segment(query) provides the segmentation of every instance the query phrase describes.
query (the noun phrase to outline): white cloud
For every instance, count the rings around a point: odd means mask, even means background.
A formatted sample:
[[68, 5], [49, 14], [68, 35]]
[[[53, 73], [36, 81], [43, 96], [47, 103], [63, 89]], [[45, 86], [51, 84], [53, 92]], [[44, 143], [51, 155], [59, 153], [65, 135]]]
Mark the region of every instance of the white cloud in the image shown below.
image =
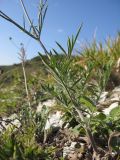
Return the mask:
[[64, 30], [60, 28], [56, 30], [58, 31], [56, 32], [60, 33], [64, 32]]

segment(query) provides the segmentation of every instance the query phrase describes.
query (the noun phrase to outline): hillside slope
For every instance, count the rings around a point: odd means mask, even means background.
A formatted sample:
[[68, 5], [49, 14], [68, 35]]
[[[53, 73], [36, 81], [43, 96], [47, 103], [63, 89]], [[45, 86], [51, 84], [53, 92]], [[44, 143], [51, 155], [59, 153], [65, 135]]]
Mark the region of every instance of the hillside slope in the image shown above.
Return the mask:
[[[20, 64], [16, 64], [7, 66], [0, 66], [2, 72], [0, 75], [0, 115], [6, 114], [6, 113], [10, 114], [10, 113], [15, 111], [20, 105], [21, 103], [21, 98], [22, 100], [24, 96], [25, 98], [24, 80], [23, 75], [21, 62]], [[31, 92], [34, 92], [40, 88], [40, 83], [38, 82], [46, 81], [50, 78], [47, 77], [49, 77], [47, 72], [39, 57], [36, 57], [32, 59], [27, 61], [26, 62], [25, 67], [26, 71], [28, 86], [31, 90]], [[17, 105], [18, 107], [16, 107]]]

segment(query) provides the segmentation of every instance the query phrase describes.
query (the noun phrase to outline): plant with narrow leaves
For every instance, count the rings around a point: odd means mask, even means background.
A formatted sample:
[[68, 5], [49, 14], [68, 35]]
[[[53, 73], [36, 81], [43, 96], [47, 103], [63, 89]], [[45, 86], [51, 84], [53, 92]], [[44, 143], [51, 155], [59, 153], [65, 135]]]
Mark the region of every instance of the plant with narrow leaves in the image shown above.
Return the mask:
[[[74, 56], [72, 55], [75, 44], [81, 30], [82, 25], [78, 31], [75, 37], [68, 38], [67, 45], [67, 52], [58, 42], [57, 45], [61, 50], [64, 56], [59, 57], [58, 52], [54, 49], [49, 53], [44, 45], [41, 40], [41, 32], [43, 24], [47, 9], [47, 0], [43, 2], [42, 0], [40, 1], [40, 5], [38, 17], [38, 23], [37, 27], [31, 20], [28, 13], [22, 0], [20, 0], [23, 9], [30, 26], [30, 31], [26, 30], [25, 23], [25, 19], [23, 27], [21, 26], [1, 11], [0, 12], [0, 16], [10, 22], [16, 26], [25, 33], [39, 42], [45, 53], [46, 57], [39, 53], [42, 61], [51, 75], [53, 76], [55, 81], [55, 85], [51, 87], [46, 87], [46, 88], [58, 102], [63, 105], [66, 110], [66, 112], [71, 114], [75, 118], [78, 123], [82, 123], [85, 131], [96, 154], [99, 154], [99, 151], [94, 139], [92, 132], [90, 123], [90, 119], [97, 110], [96, 105], [99, 99], [101, 93], [104, 89], [110, 73], [112, 65], [112, 60], [109, 55], [104, 55], [101, 47], [100, 49], [101, 52], [100, 57], [101, 60], [101, 54], [103, 58], [104, 57], [107, 64], [96, 59], [99, 54], [96, 55], [96, 45], [93, 45], [93, 47], [87, 55], [89, 61], [85, 64], [86, 68], [82, 65], [76, 65], [73, 60]], [[85, 115], [89, 114], [90, 118]]]

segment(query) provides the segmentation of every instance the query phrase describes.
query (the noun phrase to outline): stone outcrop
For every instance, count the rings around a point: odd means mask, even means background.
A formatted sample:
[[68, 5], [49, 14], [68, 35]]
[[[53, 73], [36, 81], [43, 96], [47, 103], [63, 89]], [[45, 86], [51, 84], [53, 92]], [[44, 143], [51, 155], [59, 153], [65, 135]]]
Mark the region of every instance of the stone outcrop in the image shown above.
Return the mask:
[[[47, 121], [45, 128], [46, 130], [50, 128], [51, 127], [62, 127], [63, 121], [61, 119], [62, 115], [61, 111], [59, 111], [55, 110], [54, 112], [50, 113], [48, 118]], [[43, 106], [50, 107], [54, 107], [56, 105], [56, 101], [54, 99], [52, 100], [48, 100], [42, 103], [40, 102], [37, 108], [37, 112], [38, 114], [41, 110]]]
[[97, 106], [98, 108], [98, 110], [103, 111], [104, 114], [109, 115], [110, 111], [115, 108], [119, 106], [120, 104], [120, 86], [116, 87], [112, 90], [113, 91], [104, 92], [101, 94], [99, 102]]

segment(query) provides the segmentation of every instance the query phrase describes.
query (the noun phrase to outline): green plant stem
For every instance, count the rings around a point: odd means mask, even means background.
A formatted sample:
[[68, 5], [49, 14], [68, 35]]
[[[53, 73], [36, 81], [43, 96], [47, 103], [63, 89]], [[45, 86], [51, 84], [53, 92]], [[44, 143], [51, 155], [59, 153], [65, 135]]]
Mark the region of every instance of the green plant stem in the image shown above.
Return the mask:
[[[75, 109], [77, 112], [79, 116], [79, 117], [84, 124], [84, 128], [86, 131], [86, 133], [92, 146], [94, 151], [97, 153], [98, 153], [98, 150], [93, 136], [92, 133], [91, 129], [90, 129], [86, 123], [85, 119], [82, 113], [76, 106], [73, 100], [70, 95], [69, 93], [69, 96], [73, 104]], [[68, 91], [67, 91], [68, 93], [70, 92]]]
[[30, 18], [28, 14], [25, 6], [22, 0], [20, 0], [20, 2], [24, 12], [29, 23], [29, 24], [33, 26]]
[[39, 39], [38, 38], [38, 42], [44, 51], [47, 56], [49, 53], [42, 41]]
[[32, 38], [36, 40], [38, 40], [38, 38], [36, 37], [24, 28], [12, 19], [6, 15], [6, 14], [1, 11], [0, 12], [0, 17], [1, 17], [6, 20], [13, 24], [14, 25], [22, 31], [28, 35]]
[[84, 117], [81, 111], [77, 108], [76, 104], [71, 96], [71, 95], [63, 80], [59, 77], [60, 80], [68, 95], [70, 99], [74, 106], [74, 107], [78, 114], [80, 119], [81, 119], [81, 120], [85, 125], [84, 126], [84, 130], [85, 128], [88, 137], [92, 146], [94, 151], [97, 153], [98, 153], [98, 151], [94, 138], [90, 129], [87, 125]]
[[23, 0], [20, 0], [20, 2], [26, 17], [30, 25], [33, 30], [34, 33], [37, 39], [38, 36], [36, 32], [35, 27], [34, 27], [32, 22], [27, 11], [25, 6], [23, 2]]
[[78, 106], [76, 106], [76, 104], [73, 99], [69, 91], [61, 77], [58, 75], [60, 74], [58, 74], [51, 68], [50, 67], [42, 58], [43, 63], [51, 70], [52, 70], [53, 74], [54, 72], [55, 74], [59, 80], [60, 82], [57, 81], [57, 78], [56, 80], [57, 82], [61, 84], [66, 91], [74, 107], [77, 112], [79, 117], [84, 124], [84, 128], [86, 131], [88, 137], [92, 146], [94, 151], [97, 153], [98, 153], [98, 151], [94, 138], [90, 129], [86, 123], [85, 119], [82, 113], [78, 108]]

